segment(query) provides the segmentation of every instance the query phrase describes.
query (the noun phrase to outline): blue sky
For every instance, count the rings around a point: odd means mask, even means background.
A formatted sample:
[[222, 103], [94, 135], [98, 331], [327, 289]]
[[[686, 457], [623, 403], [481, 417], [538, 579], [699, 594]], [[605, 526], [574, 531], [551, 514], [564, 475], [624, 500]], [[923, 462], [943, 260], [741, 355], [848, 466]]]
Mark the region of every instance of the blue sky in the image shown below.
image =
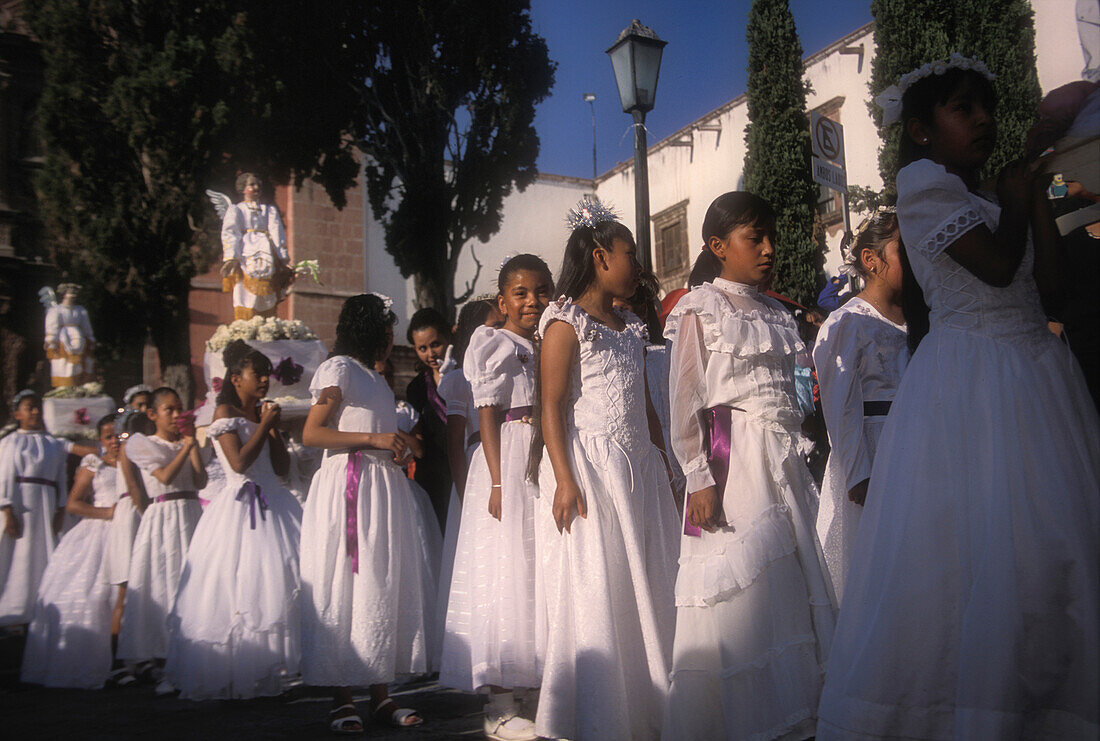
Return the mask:
[[[531, 0], [532, 28], [547, 40], [551, 58], [557, 62], [556, 82], [549, 98], [538, 107], [535, 123], [541, 143], [538, 165], [541, 172], [584, 177], [592, 175], [592, 128], [590, 106], [581, 99], [584, 92], [596, 93], [597, 164], [600, 174], [633, 155], [633, 137], [627, 132], [632, 119], [621, 110], [610, 62], [605, 51], [635, 17], [669, 43], [664, 51], [654, 110], [648, 114], [646, 123], [650, 145], [744, 92], [748, 52], [745, 28], [750, 0]], [[815, 52], [871, 20], [869, 0], [789, 0], [805, 56]]]

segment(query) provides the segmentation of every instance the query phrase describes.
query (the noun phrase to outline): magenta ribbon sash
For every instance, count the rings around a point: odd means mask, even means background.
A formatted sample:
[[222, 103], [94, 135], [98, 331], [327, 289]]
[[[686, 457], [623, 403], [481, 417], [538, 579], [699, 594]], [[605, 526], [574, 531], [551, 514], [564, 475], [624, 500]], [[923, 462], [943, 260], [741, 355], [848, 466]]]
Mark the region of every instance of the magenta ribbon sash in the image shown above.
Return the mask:
[[256, 518], [257, 502], [261, 519], [266, 520], [265, 511], [269, 508], [268, 503], [261, 487], [253, 481], [247, 480], [241, 487], [236, 496], [236, 500], [242, 502], [247, 501], [249, 505], [250, 515], [250, 528], [254, 530], [256, 527]]
[[533, 408], [532, 406], [524, 406], [520, 407], [515, 407], [508, 410], [505, 415], [505, 422], [522, 421], [523, 418], [532, 416]]
[[[704, 435], [704, 444], [709, 467], [721, 498], [728, 478], [731, 442], [730, 438], [733, 408], [726, 406], [717, 406], [703, 410], [703, 416], [705, 424]], [[697, 537], [702, 535], [702, 529], [689, 521], [687, 515], [690, 498], [690, 492], [685, 502], [684, 534]]]
[[433, 373], [429, 370], [424, 373], [426, 384], [426, 392], [427, 398], [438, 417], [445, 423], [447, 419], [446, 405], [443, 399], [439, 396]]
[[358, 554], [357, 522], [358, 516], [358, 495], [361, 472], [361, 451], [354, 451], [348, 454], [348, 460], [346, 470], [345, 508], [346, 516], [346, 549], [352, 563], [352, 572], [357, 574], [359, 561]]

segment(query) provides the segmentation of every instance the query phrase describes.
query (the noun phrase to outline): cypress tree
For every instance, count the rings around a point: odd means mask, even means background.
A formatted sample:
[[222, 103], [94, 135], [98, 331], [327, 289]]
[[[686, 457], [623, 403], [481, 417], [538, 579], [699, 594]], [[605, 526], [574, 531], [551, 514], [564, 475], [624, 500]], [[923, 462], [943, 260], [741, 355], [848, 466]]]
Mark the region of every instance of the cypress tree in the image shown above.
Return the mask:
[[804, 304], [813, 303], [824, 280], [822, 250], [813, 235], [815, 206], [819, 189], [812, 179], [810, 162], [811, 144], [806, 104], [809, 86], [806, 81], [801, 46], [787, 0], [754, 0], [750, 10], [747, 31], [749, 50], [747, 96], [749, 123], [746, 133], [747, 150], [744, 167], [745, 188], [768, 201], [777, 212], [777, 239], [774, 290]]
[[[927, 62], [948, 57], [954, 52], [982, 60], [996, 76], [998, 143], [986, 166], [986, 175], [995, 175], [1006, 163], [1023, 156], [1026, 132], [1034, 122], [1041, 96], [1035, 60], [1034, 14], [1028, 0], [872, 0], [876, 52], [872, 64], [871, 97], [896, 82], [904, 74]], [[879, 155], [879, 168], [887, 193], [893, 194], [897, 168], [897, 148], [901, 126], [881, 127], [882, 110], [871, 102], [871, 110], [879, 129], [882, 145]]]

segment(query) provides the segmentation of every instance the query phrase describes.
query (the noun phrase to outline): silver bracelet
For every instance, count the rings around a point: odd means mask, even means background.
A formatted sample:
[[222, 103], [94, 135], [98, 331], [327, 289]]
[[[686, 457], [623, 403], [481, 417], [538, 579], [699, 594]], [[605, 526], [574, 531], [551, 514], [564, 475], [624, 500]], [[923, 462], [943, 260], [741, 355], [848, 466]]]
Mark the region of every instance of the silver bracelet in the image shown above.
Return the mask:
[[495, 484], [490, 486], [492, 487], [490, 488], [497, 489], [501, 488], [501, 484]]

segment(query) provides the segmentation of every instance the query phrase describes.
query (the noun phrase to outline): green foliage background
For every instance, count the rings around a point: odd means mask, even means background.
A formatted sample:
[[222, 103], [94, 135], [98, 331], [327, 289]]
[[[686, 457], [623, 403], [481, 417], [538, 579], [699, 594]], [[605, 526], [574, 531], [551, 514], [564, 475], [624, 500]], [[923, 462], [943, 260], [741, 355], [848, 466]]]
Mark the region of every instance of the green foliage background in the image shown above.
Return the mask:
[[777, 212], [777, 249], [773, 289], [807, 306], [813, 304], [824, 281], [822, 249], [814, 237], [815, 206], [819, 190], [811, 175], [811, 144], [806, 104], [809, 87], [805, 79], [802, 49], [787, 0], [754, 0], [750, 10], [747, 31], [749, 54], [747, 101], [750, 122], [746, 133], [747, 151], [744, 168], [745, 188], [770, 202]]
[[[1023, 156], [1026, 132], [1034, 122], [1041, 95], [1035, 59], [1034, 13], [1028, 0], [872, 0], [876, 52], [872, 62], [871, 92], [872, 98], [905, 74], [927, 62], [948, 57], [954, 52], [982, 60], [996, 76], [998, 143], [986, 166], [986, 175], [995, 175], [1006, 163]], [[885, 187], [885, 199], [896, 198], [897, 148], [902, 126], [881, 127], [882, 110], [871, 102], [870, 107], [883, 143], [879, 155], [879, 168]]]

